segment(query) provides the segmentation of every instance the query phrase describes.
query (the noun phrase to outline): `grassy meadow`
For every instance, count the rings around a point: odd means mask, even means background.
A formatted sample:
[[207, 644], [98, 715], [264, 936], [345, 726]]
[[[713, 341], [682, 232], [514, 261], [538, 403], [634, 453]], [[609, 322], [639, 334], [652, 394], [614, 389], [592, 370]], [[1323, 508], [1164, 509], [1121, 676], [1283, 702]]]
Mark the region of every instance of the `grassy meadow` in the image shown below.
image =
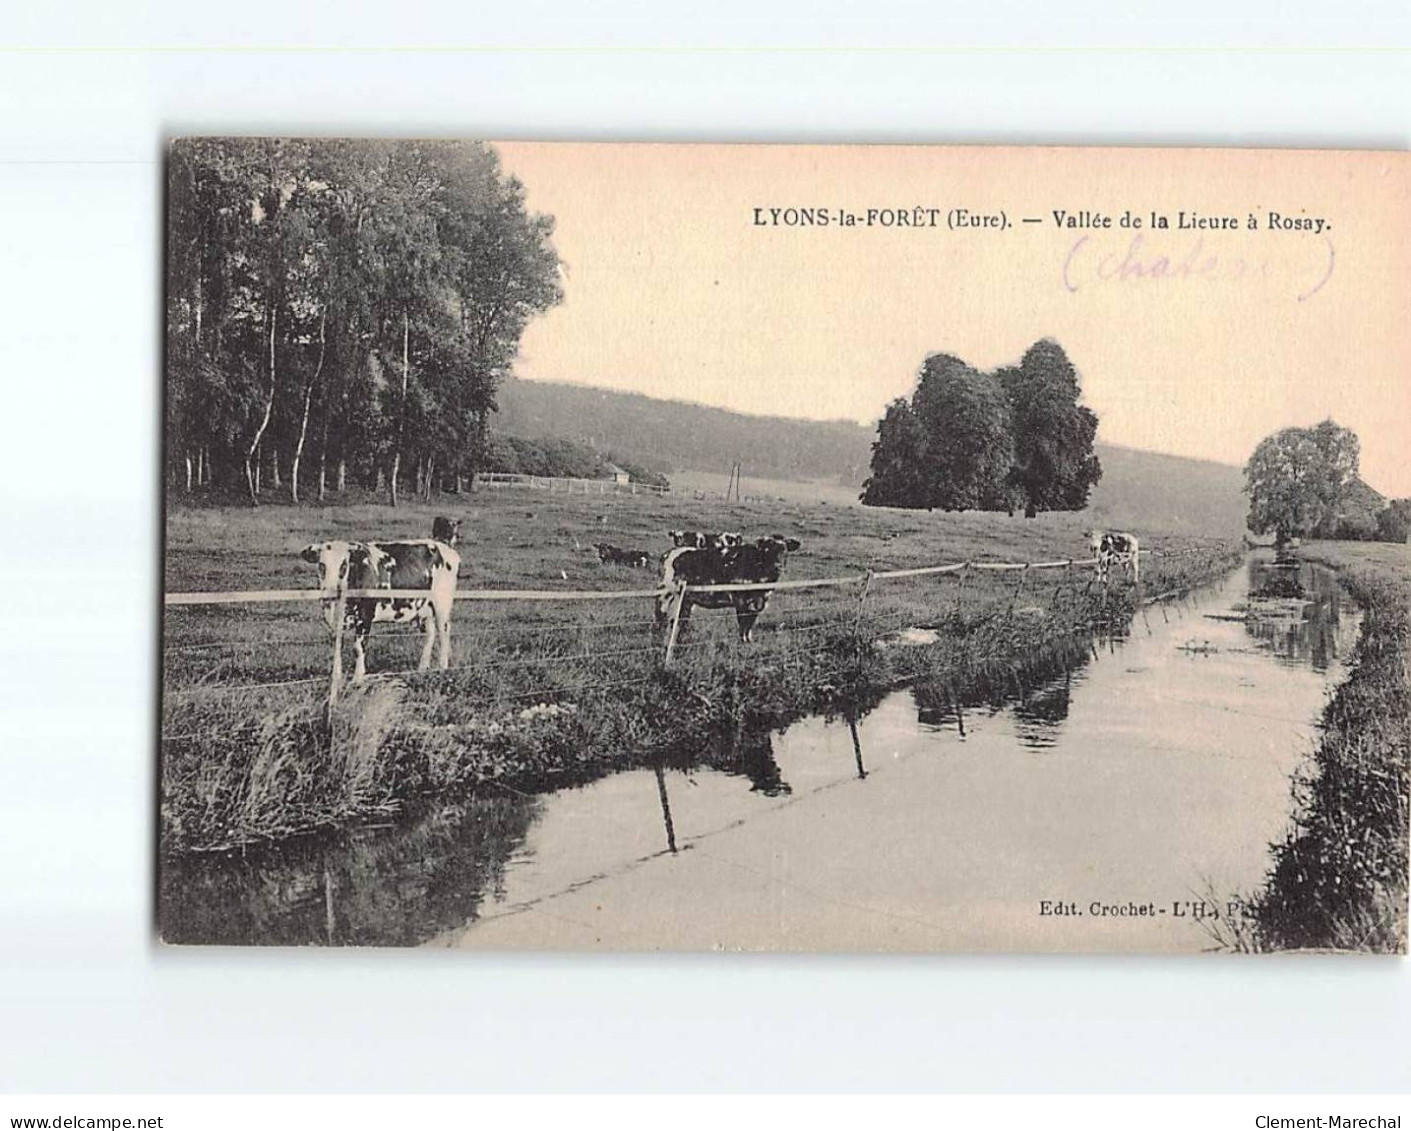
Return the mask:
[[[486, 789], [543, 790], [631, 766], [708, 758], [711, 737], [749, 720], [781, 724], [805, 712], [863, 710], [881, 689], [918, 676], [956, 685], [1052, 663], [1057, 653], [1082, 646], [1098, 619], [1125, 626], [1136, 605], [1129, 583], [1102, 594], [1089, 568], [1026, 574], [977, 573], [877, 582], [859, 607], [859, 587], [776, 592], [749, 646], [736, 643], [732, 611], [696, 609], [666, 669], [649, 599], [593, 602], [457, 602], [450, 672], [414, 673], [421, 635], [400, 626], [377, 625], [368, 648], [369, 683], [325, 708], [331, 646], [318, 603], [171, 608], [164, 621], [163, 844], [167, 851], [214, 850], [291, 835], [395, 810], [415, 796]], [[654, 588], [657, 573], [600, 564], [594, 541], [664, 554], [670, 529], [739, 530], [749, 538], [778, 532], [803, 542], [786, 564], [785, 581], [963, 561], [1035, 561], [1085, 557], [1088, 515], [1021, 517], [875, 510], [799, 498], [727, 503], [718, 498], [577, 495], [505, 488], [391, 507], [368, 501], [335, 506], [169, 506], [166, 533], [166, 591], [311, 588], [317, 578], [297, 553], [315, 540], [426, 537], [436, 514], [462, 518], [462, 589], [611, 590]], [[1135, 527], [1145, 546], [1172, 554], [1143, 560], [1144, 592], [1152, 595], [1201, 583], [1237, 562], [1237, 544]], [[898, 629], [936, 629], [934, 644], [888, 647]]]

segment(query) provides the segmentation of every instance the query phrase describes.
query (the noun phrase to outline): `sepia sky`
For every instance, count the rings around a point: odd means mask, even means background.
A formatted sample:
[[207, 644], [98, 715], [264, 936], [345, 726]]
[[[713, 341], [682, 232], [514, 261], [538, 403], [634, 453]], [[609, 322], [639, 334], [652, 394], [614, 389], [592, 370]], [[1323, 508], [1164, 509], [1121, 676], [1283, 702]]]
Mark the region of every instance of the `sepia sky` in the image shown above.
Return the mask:
[[[947, 351], [983, 368], [1013, 362], [1040, 336], [1057, 338], [1077, 366], [1105, 442], [1241, 464], [1261, 437], [1277, 428], [1332, 417], [1361, 435], [1363, 477], [1386, 494], [1411, 496], [1411, 289], [1411, 168], [1405, 155], [1324, 152], [539, 144], [499, 143], [505, 166], [525, 182], [530, 206], [557, 218], [555, 241], [565, 266], [565, 302], [526, 330], [519, 374], [695, 401], [745, 412], [873, 422], [891, 398], [909, 393], [926, 354]], [[757, 225], [755, 209], [826, 208], [830, 226]], [[948, 213], [959, 206], [981, 216], [1005, 212], [1010, 228], [948, 229]], [[1055, 210], [1108, 214], [1112, 228], [1056, 226]], [[866, 225], [868, 210], [906, 212], [923, 227]], [[1270, 211], [1326, 229], [1266, 230]], [[1239, 227], [1178, 228], [1180, 212]], [[1126, 210], [1144, 220], [1141, 230], [1119, 227]], [[1170, 230], [1150, 229], [1152, 211], [1168, 216]], [[858, 216], [858, 227], [839, 226], [839, 210]]]

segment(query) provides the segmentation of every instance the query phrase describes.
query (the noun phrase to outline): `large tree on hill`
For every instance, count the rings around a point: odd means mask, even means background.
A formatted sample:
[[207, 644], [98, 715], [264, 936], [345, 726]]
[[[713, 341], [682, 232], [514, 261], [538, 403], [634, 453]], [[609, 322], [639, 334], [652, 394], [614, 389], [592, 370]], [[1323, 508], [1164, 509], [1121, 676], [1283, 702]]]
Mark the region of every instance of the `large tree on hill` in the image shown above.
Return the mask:
[[1273, 531], [1279, 544], [1322, 531], [1334, 532], [1344, 497], [1358, 475], [1359, 443], [1355, 434], [1327, 419], [1312, 429], [1292, 427], [1280, 430], [1261, 441], [1245, 466], [1245, 490], [1251, 500], [1247, 527], [1257, 535]]
[[926, 457], [926, 441], [924, 431], [906, 398], [898, 398], [889, 405], [878, 425], [878, 437], [872, 445], [872, 474], [864, 483], [862, 501], [865, 505], [916, 508], [925, 507], [928, 494], [925, 475]]
[[1080, 388], [1076, 371], [1059, 345], [1046, 339], [1030, 348], [1019, 365], [984, 373], [949, 355], [933, 354], [924, 362], [913, 397], [893, 402], [880, 424], [872, 456], [872, 473], [862, 496], [864, 504], [949, 509], [1013, 510], [1022, 504], [1030, 518], [1042, 510], [1076, 510], [1084, 508], [1090, 490], [1102, 473], [1092, 449], [1097, 423], [1095, 413], [1078, 403]]
[[1012, 414], [1015, 456], [1007, 480], [1021, 495], [1027, 517], [1034, 517], [1038, 511], [1079, 511], [1086, 506], [1089, 492], [1102, 476], [1101, 464], [1092, 449], [1097, 427], [1097, 416], [1079, 401], [1081, 389], [1077, 372], [1060, 344], [1045, 338], [1029, 348], [1018, 367], [1006, 367], [997, 374], [1008, 395]]
[[1014, 457], [1010, 407], [1003, 387], [995, 375], [978, 372], [951, 355], [937, 354], [926, 358], [911, 405], [926, 439], [923, 467], [926, 484], [925, 506], [944, 510], [1009, 509], [1006, 480]]

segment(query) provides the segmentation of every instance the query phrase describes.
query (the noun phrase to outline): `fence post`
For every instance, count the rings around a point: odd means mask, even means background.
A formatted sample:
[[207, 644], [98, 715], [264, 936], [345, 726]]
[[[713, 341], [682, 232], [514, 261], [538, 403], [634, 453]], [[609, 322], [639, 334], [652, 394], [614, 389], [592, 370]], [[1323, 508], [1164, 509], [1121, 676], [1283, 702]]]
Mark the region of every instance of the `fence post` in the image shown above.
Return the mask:
[[343, 631], [346, 612], [346, 585], [341, 579], [338, 585], [335, 609], [333, 656], [330, 682], [329, 699], [330, 706], [336, 702], [341, 686], [343, 673], [341, 652]]
[[679, 630], [679, 626], [688, 587], [683, 583], [678, 585], [676, 596], [672, 607], [671, 622], [665, 656], [665, 663], [668, 667], [672, 662]]
[[1029, 563], [1024, 563], [1023, 569], [1020, 572], [1019, 580], [1012, 594], [1007, 616], [1012, 616], [1015, 606], [1020, 595], [1023, 590], [1029, 569]]
[[678, 851], [665, 780], [663, 762], [659, 756], [654, 765], [655, 773], [669, 851], [675, 855]]
[[864, 604], [873, 580], [873, 570], [868, 568], [863, 578], [859, 594], [855, 621], [852, 635], [855, 646], [859, 637], [861, 624], [864, 612]]

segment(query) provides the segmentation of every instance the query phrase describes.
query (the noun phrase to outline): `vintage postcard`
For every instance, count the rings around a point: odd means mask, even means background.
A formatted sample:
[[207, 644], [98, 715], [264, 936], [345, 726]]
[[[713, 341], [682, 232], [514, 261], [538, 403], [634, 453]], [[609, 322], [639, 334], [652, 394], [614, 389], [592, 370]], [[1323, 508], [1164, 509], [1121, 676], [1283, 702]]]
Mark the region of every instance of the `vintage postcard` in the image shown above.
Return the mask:
[[180, 138], [167, 151], [164, 515], [158, 933], [167, 944], [908, 952], [1406, 952], [1409, 694], [1405, 662], [1411, 589], [1411, 161], [1402, 153]]

